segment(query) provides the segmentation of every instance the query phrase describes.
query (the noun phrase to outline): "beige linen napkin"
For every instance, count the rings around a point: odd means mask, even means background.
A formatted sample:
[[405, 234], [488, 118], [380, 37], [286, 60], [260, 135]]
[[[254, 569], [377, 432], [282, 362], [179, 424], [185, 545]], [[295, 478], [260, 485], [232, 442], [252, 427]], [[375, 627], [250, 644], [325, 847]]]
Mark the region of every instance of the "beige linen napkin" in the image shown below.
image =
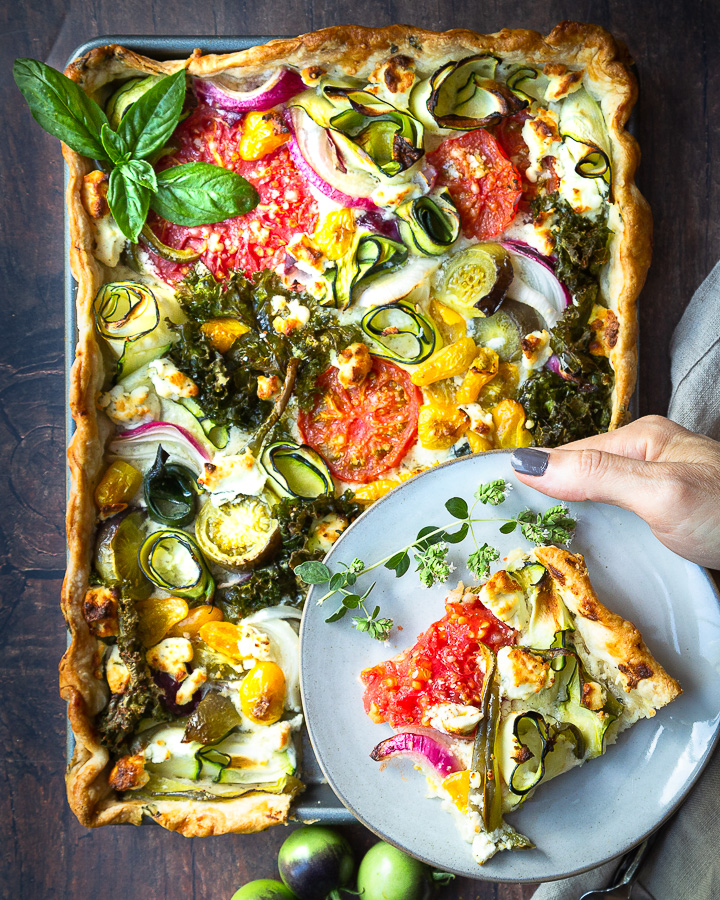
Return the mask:
[[[667, 829], [659, 835], [641, 871], [639, 882], [658, 900], [720, 900], [720, 813], [720, 752], [716, 752], [686, 801]], [[720, 261], [695, 293], [674, 333], [671, 345], [671, 368], [672, 390], [668, 416], [685, 427], [720, 440]], [[616, 860], [589, 872], [564, 880], [540, 885], [532, 900], [577, 900], [586, 891], [607, 886], [619, 864]]]

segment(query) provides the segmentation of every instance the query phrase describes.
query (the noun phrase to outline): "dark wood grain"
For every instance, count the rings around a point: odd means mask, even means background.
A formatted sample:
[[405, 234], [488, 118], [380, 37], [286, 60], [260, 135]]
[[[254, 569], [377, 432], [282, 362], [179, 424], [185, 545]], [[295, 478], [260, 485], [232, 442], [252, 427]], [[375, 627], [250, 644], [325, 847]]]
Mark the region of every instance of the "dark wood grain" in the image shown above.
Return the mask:
[[[0, 216], [0, 283], [3, 287], [0, 375], [0, 740], [0, 823], [0, 895], [8, 900], [149, 898], [153, 900], [228, 900], [237, 886], [252, 878], [276, 876], [275, 855], [288, 830], [279, 828], [260, 835], [188, 840], [157, 828], [116, 827], [87, 832], [76, 823], [64, 800], [64, 707], [57, 695], [56, 669], [65, 641], [58, 600], [64, 560], [64, 491], [62, 167], [57, 143], [34, 125], [9, 76], [14, 56], [33, 56], [60, 67], [82, 41], [103, 33], [247, 34], [296, 33], [348, 21], [377, 26], [399, 21], [440, 29], [462, 25], [482, 31], [524, 26], [546, 31], [565, 18], [601, 23], [626, 42], [636, 61], [642, 91], [634, 125], [645, 156], [638, 181], [655, 215], [655, 258], [641, 302], [640, 412], [663, 413], [669, 398], [668, 354], [671, 334], [693, 292], [720, 254], [720, 8], [710, 0], [619, 0], [539, 3], [535, 0], [399, 0], [363, 3], [296, 0], [253, 2], [177, 0], [17, 0], [0, 7], [0, 133], [3, 137]], [[530, 887], [459, 880], [441, 896], [478, 900], [522, 900], [533, 893]], [[344, 830], [360, 853], [375, 840], [358, 825]]]

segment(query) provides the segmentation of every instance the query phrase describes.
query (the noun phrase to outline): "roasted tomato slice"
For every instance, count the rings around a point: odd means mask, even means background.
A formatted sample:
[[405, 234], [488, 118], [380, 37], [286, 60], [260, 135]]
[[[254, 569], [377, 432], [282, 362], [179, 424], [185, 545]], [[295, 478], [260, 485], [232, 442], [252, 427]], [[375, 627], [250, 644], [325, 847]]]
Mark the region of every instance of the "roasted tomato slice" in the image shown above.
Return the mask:
[[528, 208], [529, 201], [533, 199], [538, 193], [541, 185], [544, 193], [551, 193], [557, 190], [559, 186], [559, 180], [554, 171], [553, 160], [550, 156], [542, 160], [542, 171], [539, 178], [535, 181], [530, 181], [526, 176], [530, 163], [528, 147], [522, 135], [523, 128], [525, 121], [531, 117], [527, 112], [522, 111], [513, 116], [503, 118], [495, 130], [495, 136], [502, 150], [521, 174], [523, 191], [522, 198], [524, 208]]
[[[201, 104], [175, 131], [171, 142], [178, 150], [160, 161], [159, 168], [196, 161], [213, 163], [235, 171], [254, 185], [259, 193], [259, 204], [252, 212], [216, 224], [193, 227], [180, 226], [151, 215], [149, 224], [162, 242], [173, 248], [199, 251], [203, 261], [216, 277], [224, 277], [235, 268], [248, 276], [262, 269], [275, 268], [284, 264], [288, 240], [298, 232], [313, 233], [317, 221], [318, 209], [307, 183], [293, 162], [285, 145], [256, 160], [242, 160], [239, 150], [244, 120], [228, 121], [217, 111]], [[184, 277], [190, 266], [171, 262], [151, 253], [151, 258], [159, 276], [172, 284]]]
[[333, 475], [347, 482], [370, 482], [381, 473], [398, 465], [416, 438], [419, 407], [422, 401], [421, 392], [412, 384], [409, 374], [392, 363], [373, 357], [372, 369], [360, 384], [345, 388], [338, 379], [338, 368], [331, 367], [318, 377], [316, 384], [318, 393], [310, 410], [301, 413], [298, 424], [304, 440], [324, 457]]
[[466, 237], [484, 241], [496, 237], [511, 224], [515, 216], [516, 208], [522, 192], [522, 182], [517, 170], [504, 154], [495, 138], [483, 129], [476, 129], [457, 138], [446, 139], [428, 158], [428, 163], [437, 170], [436, 185], [447, 187], [460, 214], [463, 232]]
[[466, 597], [464, 602], [446, 602], [446, 616], [430, 626], [418, 639], [417, 643], [396, 657], [364, 670], [360, 676], [365, 687], [364, 706], [366, 711], [375, 722], [386, 721], [396, 728], [412, 725], [428, 726], [430, 709], [441, 703], [481, 706], [483, 673], [478, 664], [479, 643], [483, 643], [495, 652], [501, 647], [516, 643], [517, 632], [503, 623], [475, 597]]

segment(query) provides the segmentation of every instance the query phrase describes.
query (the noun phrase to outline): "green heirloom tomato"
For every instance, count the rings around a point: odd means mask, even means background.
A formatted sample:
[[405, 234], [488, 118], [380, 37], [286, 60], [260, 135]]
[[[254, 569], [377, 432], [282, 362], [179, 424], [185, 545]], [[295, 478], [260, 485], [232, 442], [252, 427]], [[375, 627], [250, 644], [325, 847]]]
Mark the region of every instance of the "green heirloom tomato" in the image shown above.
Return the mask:
[[445, 873], [436, 873], [427, 865], [389, 844], [381, 841], [374, 845], [362, 859], [358, 872], [357, 887], [362, 900], [428, 900], [432, 896], [434, 883], [445, 883], [454, 876]]
[[304, 826], [293, 832], [283, 844], [279, 852], [278, 867], [283, 882], [302, 900], [340, 900], [341, 889], [349, 887], [355, 867], [355, 860], [351, 849], [345, 838], [332, 829], [320, 826]]
[[296, 900], [295, 895], [283, 884], [277, 880], [267, 879], [262, 879], [253, 881], [244, 885], [232, 896], [231, 900]]

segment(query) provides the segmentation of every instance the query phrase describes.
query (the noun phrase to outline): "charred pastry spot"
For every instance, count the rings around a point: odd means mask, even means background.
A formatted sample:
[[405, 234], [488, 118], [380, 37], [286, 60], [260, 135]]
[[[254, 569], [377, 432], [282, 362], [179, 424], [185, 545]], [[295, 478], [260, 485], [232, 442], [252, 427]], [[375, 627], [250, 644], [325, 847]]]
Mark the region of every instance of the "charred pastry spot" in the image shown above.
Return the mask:
[[326, 74], [326, 70], [319, 66], [311, 66], [301, 71], [301, 76], [305, 82], [310, 84], [319, 80], [322, 76]]
[[567, 66], [561, 63], [547, 63], [543, 69], [543, 73], [547, 76], [563, 76], [568, 70]]
[[580, 610], [580, 613], [582, 616], [590, 621], [597, 621], [600, 619], [594, 609], [586, 604], [584, 604]]
[[117, 791], [137, 790], [148, 782], [149, 776], [144, 767], [145, 762], [143, 753], [139, 753], [133, 756], [125, 756], [120, 758], [111, 771], [109, 778], [109, 785]]
[[114, 588], [100, 587], [88, 590], [83, 601], [83, 615], [93, 635], [104, 638], [117, 635], [119, 631], [118, 618], [118, 603], [119, 591]]
[[109, 206], [107, 202], [107, 196], [109, 184], [109, 176], [100, 170], [95, 170], [84, 176], [81, 197], [83, 205], [90, 216], [96, 219], [101, 218], [109, 213]]
[[632, 689], [636, 688], [640, 681], [652, 677], [654, 673], [652, 669], [646, 664], [642, 663], [632, 663], [626, 664], [620, 663], [617, 668], [626, 676], [628, 688]]
[[549, 564], [546, 567], [551, 574], [552, 574], [556, 581], [563, 585], [565, 584], [565, 575], [560, 570]]

